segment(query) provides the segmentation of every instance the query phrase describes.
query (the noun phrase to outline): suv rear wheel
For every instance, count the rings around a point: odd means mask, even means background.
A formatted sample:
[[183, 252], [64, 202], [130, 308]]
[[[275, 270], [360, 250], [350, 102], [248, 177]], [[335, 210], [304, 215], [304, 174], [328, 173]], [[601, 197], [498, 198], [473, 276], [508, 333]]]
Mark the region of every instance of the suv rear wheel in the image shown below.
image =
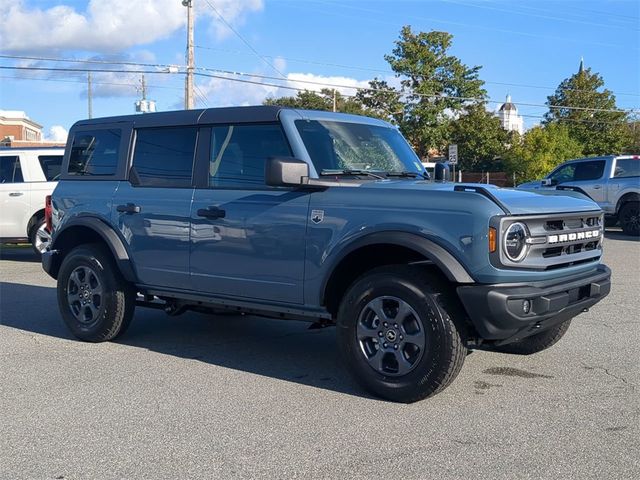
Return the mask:
[[399, 265], [382, 267], [373, 270], [354, 282], [344, 297], [339, 308], [337, 323], [338, 344], [346, 365], [358, 382], [371, 392], [386, 399], [407, 403], [424, 399], [441, 391], [453, 381], [462, 367], [466, 354], [462, 339], [451, 317], [454, 309], [450, 301], [448, 285], [431, 272], [416, 266]]
[[57, 292], [59, 308], [64, 321], [72, 333], [81, 340], [96, 342], [112, 340], [125, 331], [131, 321], [135, 306], [136, 293], [132, 285], [123, 279], [112, 259], [111, 253], [101, 244], [89, 244], [74, 248], [63, 260], [57, 280]]
[[620, 224], [624, 233], [628, 235], [636, 236], [640, 236], [640, 202], [627, 202], [622, 207], [619, 214]]

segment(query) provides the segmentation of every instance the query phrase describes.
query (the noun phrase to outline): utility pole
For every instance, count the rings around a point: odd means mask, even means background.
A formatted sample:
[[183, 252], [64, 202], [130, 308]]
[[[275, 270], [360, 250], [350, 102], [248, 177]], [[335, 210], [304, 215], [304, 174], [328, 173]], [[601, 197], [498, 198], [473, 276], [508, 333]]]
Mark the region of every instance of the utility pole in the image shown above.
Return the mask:
[[146, 88], [145, 77], [143, 73], [141, 76], [141, 90], [142, 100], [146, 100]]
[[92, 77], [91, 72], [88, 72], [87, 76], [88, 86], [88, 117], [89, 119], [93, 118], [92, 105]]
[[187, 63], [187, 67], [185, 85], [185, 109], [194, 109], [194, 83], [193, 75], [195, 66], [194, 55], [194, 27], [193, 0], [182, 0], [182, 5], [187, 8], [187, 53], [186, 57]]

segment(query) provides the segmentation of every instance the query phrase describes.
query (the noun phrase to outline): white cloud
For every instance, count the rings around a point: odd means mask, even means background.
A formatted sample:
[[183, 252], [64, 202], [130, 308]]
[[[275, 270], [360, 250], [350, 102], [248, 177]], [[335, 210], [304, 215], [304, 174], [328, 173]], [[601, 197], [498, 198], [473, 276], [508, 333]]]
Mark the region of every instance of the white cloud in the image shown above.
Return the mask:
[[[286, 81], [268, 80], [257, 77], [246, 77], [224, 76], [231, 79], [239, 79], [257, 82], [256, 84], [242, 82], [218, 78], [212, 78], [202, 84], [198, 84], [200, 90], [207, 98], [209, 106], [259, 105], [267, 98], [277, 98], [285, 96], [295, 96], [298, 89], [318, 92], [324, 88], [333, 88], [334, 84], [340, 86], [335, 89], [342, 94], [352, 96], [357, 92], [356, 88], [368, 87], [369, 80], [358, 80], [353, 78], [340, 76], [324, 76], [307, 73], [288, 73]], [[280, 84], [288, 88], [271, 86], [276, 84]], [[281, 63], [275, 67], [282, 71], [278, 66], [287, 66]], [[263, 85], [267, 82], [272, 85]]]
[[57, 125], [53, 125], [49, 130], [47, 137], [47, 141], [58, 142], [66, 142], [68, 134], [68, 132], [63, 126]]
[[[177, 0], [90, 0], [86, 11], [77, 11], [74, 7], [62, 4], [46, 9], [29, 6], [25, 0], [0, 0], [0, 9], [4, 17], [0, 25], [0, 37], [2, 41], [2, 50], [14, 52], [38, 52], [56, 50], [78, 50], [102, 52], [115, 52], [138, 45], [148, 44], [166, 37], [184, 26], [186, 22], [185, 7]], [[259, 11], [263, 9], [263, 0], [216, 0], [215, 6], [230, 24], [241, 23], [247, 13]], [[205, 2], [201, 1], [197, 12], [209, 21], [218, 38], [228, 36], [228, 29]]]

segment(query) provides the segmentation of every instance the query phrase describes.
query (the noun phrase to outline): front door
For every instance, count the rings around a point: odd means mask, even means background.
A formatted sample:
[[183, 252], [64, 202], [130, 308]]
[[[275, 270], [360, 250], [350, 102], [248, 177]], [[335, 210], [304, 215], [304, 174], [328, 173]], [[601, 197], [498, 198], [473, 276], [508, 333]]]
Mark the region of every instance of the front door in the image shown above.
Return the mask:
[[31, 214], [30, 209], [30, 184], [24, 182], [22, 166], [18, 155], [10, 155], [6, 156], [0, 156], [0, 238], [22, 238], [27, 236], [27, 224]]
[[291, 156], [291, 151], [279, 124], [260, 124], [256, 125], [229, 125], [213, 127], [210, 132], [210, 154], [207, 160], [206, 183], [196, 189], [191, 210], [191, 284], [195, 290], [216, 295], [299, 304], [303, 302], [303, 285], [306, 223], [308, 215], [309, 193], [287, 188], [274, 188], [264, 185], [264, 171], [266, 158], [273, 156]]

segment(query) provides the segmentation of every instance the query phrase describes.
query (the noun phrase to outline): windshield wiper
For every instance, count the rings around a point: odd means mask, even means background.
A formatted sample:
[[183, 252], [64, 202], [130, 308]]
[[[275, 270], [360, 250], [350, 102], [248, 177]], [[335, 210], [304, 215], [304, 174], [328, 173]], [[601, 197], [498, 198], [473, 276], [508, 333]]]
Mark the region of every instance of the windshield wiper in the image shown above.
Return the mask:
[[320, 172], [320, 176], [342, 176], [346, 175], [353, 176], [357, 176], [361, 175], [366, 176], [370, 176], [379, 179], [385, 179], [382, 175], [374, 173], [372, 171], [357, 169], [325, 169]]
[[421, 172], [403, 171], [395, 172], [391, 171], [393, 172], [386, 172], [386, 176], [389, 177], [408, 177], [415, 178], [420, 177], [424, 179], [430, 179], [430, 177], [427, 173]]

